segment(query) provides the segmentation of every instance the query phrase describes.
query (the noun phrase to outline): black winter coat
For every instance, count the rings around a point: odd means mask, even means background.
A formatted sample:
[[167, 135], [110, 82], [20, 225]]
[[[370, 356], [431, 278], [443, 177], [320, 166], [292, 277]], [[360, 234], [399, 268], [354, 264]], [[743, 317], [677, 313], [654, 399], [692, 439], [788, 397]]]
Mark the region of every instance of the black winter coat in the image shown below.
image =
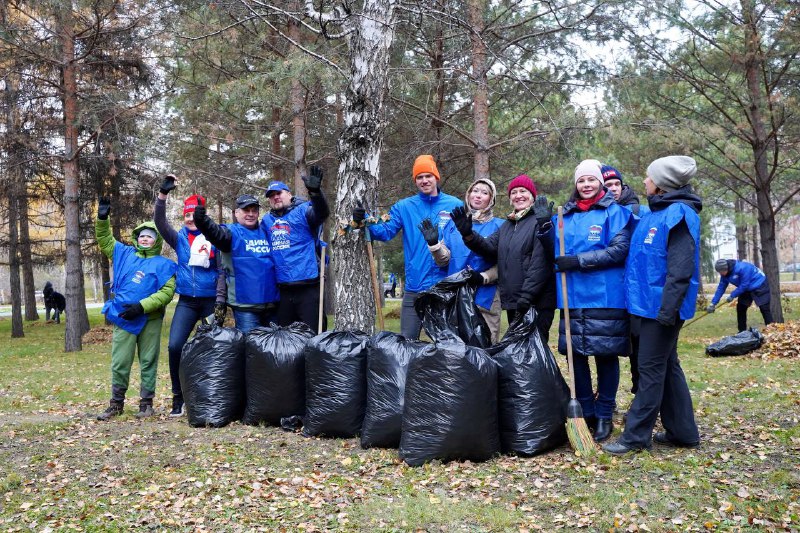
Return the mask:
[[485, 238], [473, 231], [472, 239], [464, 241], [467, 247], [486, 258], [497, 262], [498, 270], [498, 286], [502, 309], [516, 309], [517, 300], [523, 295], [530, 299], [535, 310], [556, 309], [555, 283], [552, 254], [548, 255], [538, 236], [538, 224], [531, 210], [522, 220], [506, 220], [495, 233]]
[[[573, 353], [588, 356], [629, 356], [631, 351], [630, 340], [630, 324], [629, 315], [626, 309], [602, 308], [569, 308], [570, 324]], [[605, 249], [581, 253], [577, 255], [580, 265], [579, 270], [597, 270], [624, 265], [630, 245], [633, 223], [629, 224], [614, 235]], [[560, 318], [558, 348], [560, 353], [567, 354], [564, 314], [562, 310]], [[613, 195], [606, 190], [605, 196], [591, 206], [590, 210], [605, 209], [615, 201]], [[574, 193], [564, 208], [565, 216], [571, 213], [579, 213], [576, 203], [576, 198]], [[624, 287], [621, 283], [615, 290], [624, 291]]]
[[620, 198], [616, 200], [619, 205], [625, 206], [629, 207], [634, 214], [639, 216], [640, 201], [638, 197], [635, 192], [627, 185], [623, 185], [622, 190], [620, 194]]

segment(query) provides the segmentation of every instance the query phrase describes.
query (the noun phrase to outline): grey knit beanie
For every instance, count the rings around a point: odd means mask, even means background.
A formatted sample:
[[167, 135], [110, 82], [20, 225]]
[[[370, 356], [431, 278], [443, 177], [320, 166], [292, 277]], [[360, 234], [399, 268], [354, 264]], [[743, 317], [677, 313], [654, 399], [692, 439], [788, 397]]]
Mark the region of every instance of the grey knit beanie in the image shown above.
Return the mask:
[[696, 173], [697, 168], [695, 160], [688, 156], [667, 156], [654, 161], [647, 167], [647, 174], [656, 186], [665, 191], [670, 192], [685, 186]]
[[718, 273], [727, 272], [729, 268], [728, 264], [728, 260], [721, 258], [716, 261], [715, 265], [715, 269]]

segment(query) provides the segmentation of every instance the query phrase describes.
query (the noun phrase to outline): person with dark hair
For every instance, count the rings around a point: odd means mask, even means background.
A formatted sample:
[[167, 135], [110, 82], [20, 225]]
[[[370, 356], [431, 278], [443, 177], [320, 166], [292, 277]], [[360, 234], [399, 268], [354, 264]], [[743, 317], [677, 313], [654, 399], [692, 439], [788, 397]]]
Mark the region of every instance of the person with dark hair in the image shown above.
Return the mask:
[[46, 312], [46, 321], [50, 321], [50, 317], [51, 309], [53, 312], [53, 319], [58, 325], [60, 322], [60, 315], [64, 312], [66, 305], [66, 301], [64, 295], [54, 290], [51, 282], [47, 281], [43, 290], [43, 295]]
[[198, 205], [206, 206], [206, 199], [202, 196], [194, 194], [185, 199], [183, 205], [183, 226], [177, 231], [168, 223], [166, 215], [166, 201], [169, 193], [176, 188], [176, 176], [169, 174], [164, 178], [154, 205], [154, 221], [157, 229], [166, 243], [175, 250], [178, 264], [176, 286], [179, 297], [171, 323], [168, 346], [170, 376], [173, 396], [170, 417], [181, 416], [184, 412], [184, 404], [179, 375], [180, 360], [183, 347], [197, 323], [214, 312], [216, 300], [216, 287], [219, 270], [217, 262], [218, 256], [216, 249], [207, 240], [194, 223], [194, 212]]
[[770, 307], [771, 298], [769, 284], [766, 276], [763, 271], [754, 265], [745, 261], [729, 259], [718, 259], [715, 264], [715, 269], [721, 276], [717, 289], [706, 311], [712, 314], [724, 294], [729, 284], [733, 285], [737, 288], [726, 298], [729, 303], [738, 298], [736, 307], [738, 328], [740, 332], [747, 330], [747, 311], [754, 301], [761, 312], [765, 325], [769, 325], [774, 322]]
[[[315, 332], [318, 328], [320, 297], [320, 263], [322, 242], [320, 238], [323, 224], [329, 215], [330, 210], [322, 190], [323, 170], [318, 166], [311, 166], [308, 175], [301, 177], [309, 194], [309, 201], [292, 195], [286, 183], [276, 181], [270, 183], [266, 192], [270, 207], [269, 213], [262, 218], [261, 227], [270, 237], [280, 298], [277, 311], [277, 321], [282, 326], [288, 326], [297, 321], [305, 323]], [[326, 317], [323, 315], [323, 329], [326, 329]]]
[[116, 240], [111, 233], [109, 217], [111, 206], [108, 198], [100, 198], [95, 226], [96, 240], [101, 250], [112, 262], [114, 277], [111, 288], [111, 297], [105, 304], [102, 311], [108, 320], [114, 324], [111, 353], [112, 386], [110, 403], [107, 409], [97, 416], [97, 420], [106, 420], [122, 414], [133, 361], [138, 349], [141, 378], [139, 411], [135, 416], [140, 419], [154, 415], [153, 400], [155, 395], [161, 331], [166, 307], [174, 296], [176, 263], [160, 255], [163, 241], [153, 222], [145, 222], [136, 227], [132, 233], [134, 245], [126, 245]]
[[[695, 419], [691, 395], [677, 353], [678, 338], [684, 321], [694, 316], [700, 276], [700, 217], [702, 202], [687, 182], [696, 174], [696, 160], [687, 156], [668, 156], [654, 161], [649, 165], [644, 182], [651, 212], [643, 216], [633, 233], [625, 271], [625, 287], [628, 310], [631, 314], [641, 317], [639, 364], [640, 379], [639, 388], [627, 413], [624, 431], [617, 441], [603, 445], [603, 451], [618, 455], [650, 448], [652, 441], [665, 446], [692, 447], [699, 445], [700, 437]], [[664, 431], [652, 434], [660, 413]]]
[[[383, 241], [392, 240], [402, 229], [405, 276], [400, 322], [401, 334], [408, 339], [419, 339], [422, 325], [414, 307], [415, 302], [422, 292], [426, 291], [446, 276], [446, 270], [436, 265], [430, 253], [425, 239], [417, 227], [425, 219], [430, 220], [432, 225], [440, 232], [450, 219], [450, 211], [461, 204], [460, 200], [442, 191], [439, 186], [440, 174], [433, 156], [425, 154], [417, 157], [412, 168], [412, 178], [418, 191], [416, 195], [400, 200], [390, 208], [388, 219], [384, 222], [372, 225], [366, 229], [374, 240]], [[358, 224], [364, 221], [367, 215], [366, 210], [360, 206], [352, 210], [353, 221]]]
[[525, 174], [516, 177], [508, 184], [508, 192], [512, 210], [498, 230], [485, 237], [473, 229], [473, 216], [463, 207], [456, 208], [451, 215], [456, 229], [460, 232], [467, 247], [489, 260], [498, 264], [498, 286], [502, 310], [506, 310], [509, 324], [519, 315], [524, 315], [531, 306], [536, 310], [537, 329], [544, 343], [548, 342], [556, 304], [555, 285], [552, 260], [539, 236], [539, 225], [548, 222], [552, 213], [552, 202], [549, 206], [542, 195], [543, 202], [538, 201], [535, 183]]
[[[236, 328], [246, 334], [252, 329], [267, 325], [274, 320], [274, 314], [279, 297], [276, 281], [275, 268], [269, 237], [265, 229], [259, 226], [260, 204], [254, 195], [244, 194], [237, 197], [234, 215], [237, 222], [230, 224], [217, 224], [208, 217], [204, 205], [198, 205], [195, 210], [194, 221], [198, 229], [221, 253], [222, 267], [225, 273], [227, 288], [227, 305], [232, 308]], [[224, 315], [224, 307], [215, 309], [215, 316]]]

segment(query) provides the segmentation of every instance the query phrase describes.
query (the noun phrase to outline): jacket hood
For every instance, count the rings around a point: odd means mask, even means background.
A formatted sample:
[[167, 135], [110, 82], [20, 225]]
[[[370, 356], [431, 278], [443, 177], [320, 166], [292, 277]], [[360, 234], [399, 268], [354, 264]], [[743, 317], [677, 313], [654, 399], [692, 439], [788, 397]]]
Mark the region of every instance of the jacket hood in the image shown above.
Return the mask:
[[618, 200], [616, 200], [619, 205], [625, 206], [632, 205], [636, 205], [640, 204], [640, 200], [634, 190], [630, 188], [627, 184], [624, 184]]
[[[145, 257], [151, 257], [161, 255], [163, 239], [158, 231], [154, 222], [152, 221], [146, 221], [135, 227], [132, 233], [133, 245], [136, 249], [138, 253]], [[146, 228], [153, 229], [156, 233], [156, 239], [152, 247], [145, 249], [140, 247], [138, 243], [138, 236], [141, 230]]]
[[648, 203], [651, 210], [656, 211], [666, 209], [670, 205], [676, 203], [682, 203], [693, 209], [696, 213], [700, 213], [702, 209], [702, 200], [693, 190], [690, 184], [673, 191], [667, 192], [661, 195], [648, 196]]
[[293, 196], [288, 206], [280, 210], [270, 209], [270, 213], [274, 214], [276, 216], [283, 216], [298, 206], [306, 202], [306, 199], [298, 196]]
[[[590, 210], [595, 209], [605, 209], [613, 203], [615, 202], [613, 194], [612, 195], [604, 185], [602, 189], [605, 193], [604, 196], [589, 208]], [[564, 207], [564, 215], [574, 211], [580, 211], [577, 207], [577, 202], [579, 199], [577, 190], [574, 190], [568, 201]]]
[[[474, 181], [467, 189], [465, 193], [464, 200], [465, 205], [473, 215], [473, 220], [483, 223], [493, 219], [493, 206], [495, 205], [497, 193], [495, 184], [491, 180], [482, 178]], [[469, 202], [469, 196], [474, 186], [479, 183], [482, 183], [488, 186], [492, 195], [490, 202], [487, 208], [478, 211], [471, 209]]]
[[49, 280], [45, 285], [43, 289], [43, 294], [46, 296], [54, 291], [53, 290], [52, 284]]

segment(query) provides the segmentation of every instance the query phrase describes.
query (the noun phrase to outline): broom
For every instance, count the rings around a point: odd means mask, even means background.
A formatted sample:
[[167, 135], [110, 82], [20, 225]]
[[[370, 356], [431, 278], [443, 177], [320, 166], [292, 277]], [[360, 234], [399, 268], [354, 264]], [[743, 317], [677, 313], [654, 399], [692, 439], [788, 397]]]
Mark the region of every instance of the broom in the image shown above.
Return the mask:
[[[570, 395], [570, 400], [568, 405], [566, 426], [567, 434], [570, 444], [577, 454], [581, 456], [587, 456], [594, 455], [597, 451], [594, 441], [584, 418], [580, 403], [576, 400], [575, 387], [575, 381], [573, 367], [573, 356], [572, 347], [566, 272], [561, 272], [561, 286], [565, 327]], [[558, 206], [559, 255], [564, 257], [565, 251], [563, 216], [563, 206]]]

